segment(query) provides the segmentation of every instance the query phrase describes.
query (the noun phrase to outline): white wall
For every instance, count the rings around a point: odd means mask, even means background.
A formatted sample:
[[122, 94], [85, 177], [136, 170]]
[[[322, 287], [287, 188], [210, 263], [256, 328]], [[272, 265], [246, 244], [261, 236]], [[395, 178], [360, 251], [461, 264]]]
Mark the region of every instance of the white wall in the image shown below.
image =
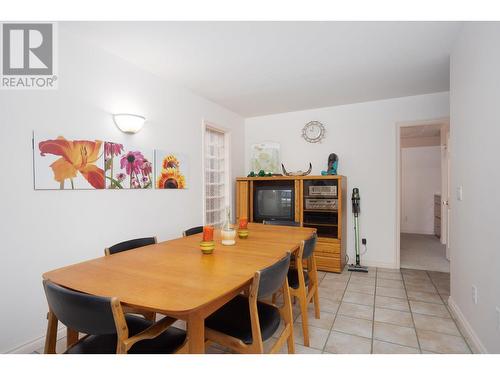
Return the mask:
[[434, 146], [430, 147], [409, 147], [401, 149], [401, 232], [405, 233], [434, 234], [434, 194], [441, 194], [441, 150], [439, 146]]
[[[245, 120], [246, 168], [249, 169], [249, 149], [251, 144], [264, 141], [275, 141], [281, 143], [281, 155], [287, 170], [307, 169], [309, 161], [313, 164], [313, 174], [318, 174], [326, 168], [328, 155], [334, 151], [339, 157], [339, 174], [347, 176], [349, 200], [353, 187], [359, 187], [361, 196], [361, 235], [368, 240], [368, 252], [362, 259], [367, 264], [391, 267], [396, 267], [395, 231], [396, 213], [396, 154], [396, 123], [402, 121], [426, 120], [447, 117], [449, 113], [449, 100], [448, 93], [431, 94], [356, 104], [331, 107], [250, 118]], [[310, 144], [301, 138], [301, 128], [311, 120], [321, 121], [327, 127], [327, 136], [322, 144]], [[353, 249], [351, 208], [349, 203], [348, 211], [348, 254], [353, 260]]]
[[[104, 247], [126, 239], [141, 236], [158, 235], [159, 241], [178, 236], [184, 228], [202, 223], [202, 118], [232, 130], [232, 178], [244, 173], [243, 154], [244, 121], [241, 117], [187, 91], [168, 85], [164, 81], [78, 39], [65, 32], [64, 24], [59, 25], [59, 89], [52, 91], [0, 91], [0, 132], [2, 181], [0, 188], [2, 259], [0, 264], [2, 307], [0, 326], [0, 352], [5, 352], [44, 334], [47, 309], [41, 281], [42, 273], [55, 268], [103, 255]], [[165, 148], [188, 153], [191, 159], [191, 189], [183, 191], [33, 191], [33, 180], [31, 137], [32, 130], [46, 134], [107, 139], [153, 148]], [[127, 112], [144, 114], [148, 120], [143, 130], [132, 136], [123, 134], [114, 126], [110, 113]]]
[[[450, 223], [451, 281], [451, 305], [457, 307], [469, 324], [479, 346], [492, 353], [500, 353], [500, 330], [496, 308], [500, 308], [500, 240], [499, 221], [500, 196], [499, 192], [500, 180], [499, 158], [500, 120], [500, 51], [498, 47], [500, 40], [500, 23], [476, 23], [472, 22], [464, 24], [451, 55], [451, 93], [450, 97], [451, 113], [450, 119], [451, 137], [450, 147], [451, 157], [451, 219]], [[471, 297], [472, 284], [478, 287], [478, 305], [474, 304]], [[458, 186], [463, 186], [463, 200], [458, 202], [456, 191]]]

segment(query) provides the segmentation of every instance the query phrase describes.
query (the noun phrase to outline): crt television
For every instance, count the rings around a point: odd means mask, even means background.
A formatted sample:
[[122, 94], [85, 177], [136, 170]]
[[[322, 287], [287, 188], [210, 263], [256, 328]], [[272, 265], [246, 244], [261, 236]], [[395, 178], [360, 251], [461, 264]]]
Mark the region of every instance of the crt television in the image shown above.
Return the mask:
[[295, 197], [294, 181], [254, 181], [253, 215], [254, 222], [261, 222], [265, 220], [275, 220], [294, 221], [294, 195]]

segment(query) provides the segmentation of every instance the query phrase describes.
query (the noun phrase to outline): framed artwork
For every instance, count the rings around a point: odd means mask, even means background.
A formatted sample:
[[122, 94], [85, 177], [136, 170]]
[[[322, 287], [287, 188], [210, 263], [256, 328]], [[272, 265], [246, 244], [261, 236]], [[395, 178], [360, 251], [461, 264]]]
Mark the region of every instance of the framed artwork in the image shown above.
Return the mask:
[[104, 189], [105, 185], [103, 148], [105, 143], [100, 140], [74, 139], [65, 138], [63, 135], [46, 137], [33, 134], [33, 146], [34, 186], [35, 190], [65, 190], [88, 189]]
[[151, 150], [134, 147], [129, 147], [120, 143], [108, 142], [104, 142], [104, 165], [105, 171], [106, 189], [150, 189], [153, 185], [153, 151]]
[[251, 145], [251, 161], [250, 170], [257, 173], [262, 170], [267, 173], [279, 174], [281, 173], [280, 166], [280, 144], [275, 142], [265, 142]]
[[155, 150], [155, 187], [158, 189], [188, 189], [189, 169], [189, 160], [187, 155], [163, 150]]

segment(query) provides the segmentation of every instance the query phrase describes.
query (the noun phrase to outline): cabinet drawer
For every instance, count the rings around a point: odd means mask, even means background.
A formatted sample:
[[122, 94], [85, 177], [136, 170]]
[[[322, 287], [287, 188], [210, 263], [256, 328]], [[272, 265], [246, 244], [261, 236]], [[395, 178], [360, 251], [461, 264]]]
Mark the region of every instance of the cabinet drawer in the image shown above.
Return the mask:
[[318, 241], [316, 245], [315, 252], [315, 253], [319, 253], [334, 254], [340, 255], [340, 244], [338, 243], [331, 243]]
[[328, 256], [324, 256], [316, 253], [315, 257], [318, 270], [336, 272], [341, 272], [341, 263], [340, 256], [334, 256], [336, 255]]
[[329, 256], [322, 254], [316, 254], [315, 257], [318, 267], [321, 264], [332, 264], [334, 263], [336, 267], [337, 266], [340, 264], [340, 255], [335, 255]]

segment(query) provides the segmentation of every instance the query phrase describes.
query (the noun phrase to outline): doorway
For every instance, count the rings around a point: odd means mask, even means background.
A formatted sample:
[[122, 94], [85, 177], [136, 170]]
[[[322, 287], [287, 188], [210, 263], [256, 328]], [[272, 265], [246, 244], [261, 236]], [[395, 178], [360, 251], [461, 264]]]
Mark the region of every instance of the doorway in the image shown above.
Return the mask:
[[449, 208], [448, 204], [449, 190], [449, 119], [443, 119], [439, 120], [398, 124], [397, 128], [398, 140], [398, 198], [397, 207], [398, 225], [397, 236], [398, 262], [401, 268], [408, 268], [450, 273], [450, 256], [448, 236], [449, 228]]

